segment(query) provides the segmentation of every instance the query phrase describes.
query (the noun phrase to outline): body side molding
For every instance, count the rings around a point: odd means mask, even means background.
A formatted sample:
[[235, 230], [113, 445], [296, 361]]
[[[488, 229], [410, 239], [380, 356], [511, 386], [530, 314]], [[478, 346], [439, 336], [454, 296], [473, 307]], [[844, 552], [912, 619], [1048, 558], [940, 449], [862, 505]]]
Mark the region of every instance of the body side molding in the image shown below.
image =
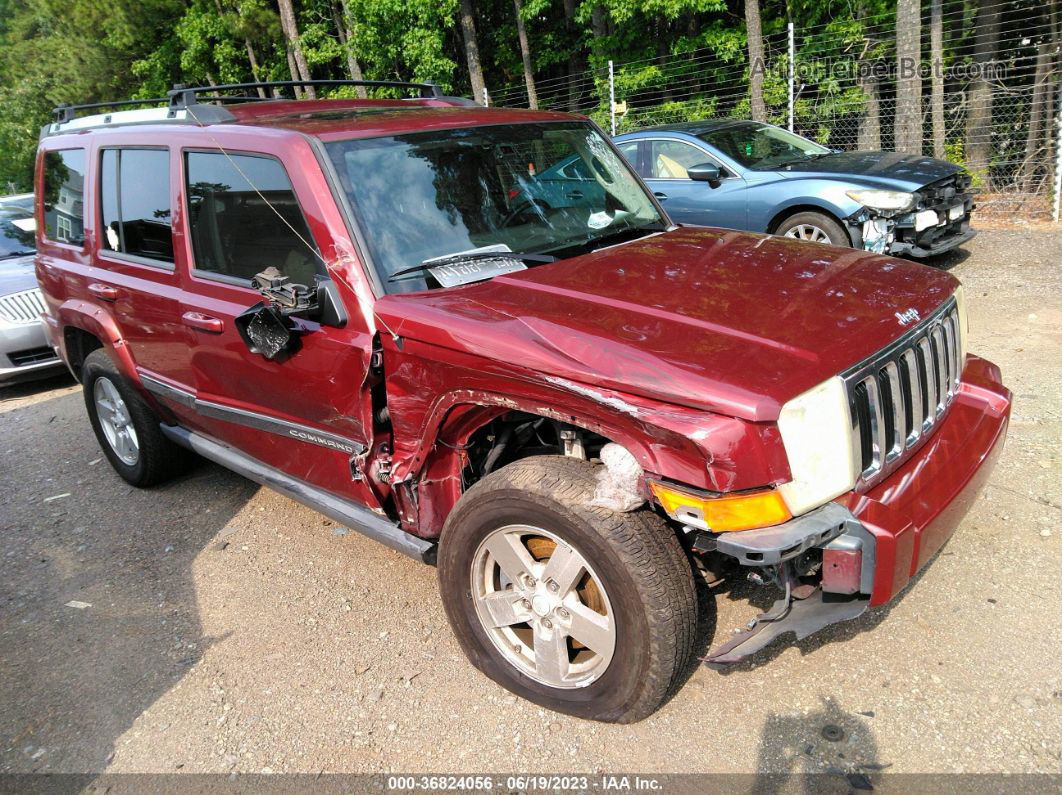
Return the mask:
[[352, 455], [359, 455], [367, 449], [363, 443], [297, 423], [279, 419], [263, 414], [199, 399], [194, 393], [166, 383], [141, 371], [137, 371], [142, 383], [148, 392], [194, 410], [203, 416], [218, 419]]

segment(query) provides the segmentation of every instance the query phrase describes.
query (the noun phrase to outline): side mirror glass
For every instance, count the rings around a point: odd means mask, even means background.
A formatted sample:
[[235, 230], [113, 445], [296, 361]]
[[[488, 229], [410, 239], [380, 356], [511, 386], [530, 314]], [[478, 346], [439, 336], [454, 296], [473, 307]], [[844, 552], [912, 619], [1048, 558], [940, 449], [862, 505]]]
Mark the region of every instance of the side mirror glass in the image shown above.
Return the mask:
[[240, 335], [250, 352], [259, 354], [268, 360], [274, 360], [283, 353], [291, 351], [296, 347], [297, 341], [296, 330], [291, 322], [276, 305], [260, 302], [243, 312], [235, 318], [235, 324]]
[[706, 162], [691, 167], [687, 169], [687, 177], [696, 181], [715, 182], [719, 181], [722, 175], [719, 166], [713, 163]]

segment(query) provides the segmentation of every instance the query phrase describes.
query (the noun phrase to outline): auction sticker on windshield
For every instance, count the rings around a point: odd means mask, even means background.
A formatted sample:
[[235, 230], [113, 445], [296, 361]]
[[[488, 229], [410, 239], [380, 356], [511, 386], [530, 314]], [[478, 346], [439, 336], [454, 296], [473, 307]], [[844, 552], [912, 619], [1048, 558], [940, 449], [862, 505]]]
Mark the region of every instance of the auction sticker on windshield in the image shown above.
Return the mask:
[[[524, 270], [528, 267], [519, 260], [505, 257], [511, 250], [507, 244], [494, 244], [426, 260], [424, 264], [430, 266], [429, 271], [442, 287], [450, 287], [489, 279], [501, 274]], [[472, 254], [494, 253], [498, 253], [498, 258], [482, 258], [462, 261], [462, 257]]]

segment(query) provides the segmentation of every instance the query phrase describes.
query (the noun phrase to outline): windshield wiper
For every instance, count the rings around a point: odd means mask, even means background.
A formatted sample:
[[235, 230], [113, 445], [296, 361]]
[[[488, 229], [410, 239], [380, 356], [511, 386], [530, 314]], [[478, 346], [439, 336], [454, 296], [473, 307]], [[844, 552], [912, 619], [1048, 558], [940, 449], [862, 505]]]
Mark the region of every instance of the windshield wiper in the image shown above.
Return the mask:
[[418, 265], [395, 272], [388, 277], [388, 282], [392, 282], [404, 276], [429, 270], [435, 267], [463, 262], [482, 260], [508, 259], [521, 261], [527, 264], [546, 264], [556, 261], [556, 257], [550, 255], [503, 251], [494, 252], [477, 252], [462, 254], [456, 254], [450, 257], [432, 258], [424, 261]]
[[629, 226], [614, 230], [603, 235], [587, 238], [587, 244], [595, 246], [609, 240], [632, 233], [644, 233], [645, 235], [665, 231], [668, 227], [660, 223], [652, 223], [644, 226], [637, 227]]
[[6, 254], [0, 255], [0, 260], [4, 260], [12, 258], [32, 255], [36, 253], [35, 250], [31, 250], [27, 251], [18, 251]]

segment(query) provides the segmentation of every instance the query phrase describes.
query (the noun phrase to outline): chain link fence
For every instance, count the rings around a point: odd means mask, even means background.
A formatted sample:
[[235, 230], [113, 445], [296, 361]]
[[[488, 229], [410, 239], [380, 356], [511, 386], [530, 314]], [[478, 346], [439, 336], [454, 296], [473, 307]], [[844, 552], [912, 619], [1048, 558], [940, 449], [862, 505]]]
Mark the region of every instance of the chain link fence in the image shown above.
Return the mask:
[[[603, 66], [574, 74], [536, 80], [537, 107], [588, 114], [607, 130], [619, 133], [660, 125], [718, 117], [751, 118], [749, 79], [752, 67], [762, 74], [767, 120], [839, 150], [894, 149], [938, 157], [967, 167], [979, 192], [979, 214], [1011, 219], [1057, 220], [1059, 177], [1062, 173], [1062, 60], [1057, 13], [1015, 12], [1017, 1], [992, 6], [973, 19], [965, 5], [941, 16], [941, 46], [933, 48], [930, 18], [923, 19], [921, 62], [897, 58], [894, 25], [868, 26], [833, 24], [802, 30], [799, 25], [764, 37], [765, 62], [751, 67], [743, 52], [726, 58], [709, 49]], [[488, 92], [490, 105], [528, 107], [528, 92], [523, 82]], [[897, 135], [898, 112], [921, 118], [921, 144], [903, 146]], [[915, 70], [921, 77], [921, 105], [897, 99], [897, 80]]]

